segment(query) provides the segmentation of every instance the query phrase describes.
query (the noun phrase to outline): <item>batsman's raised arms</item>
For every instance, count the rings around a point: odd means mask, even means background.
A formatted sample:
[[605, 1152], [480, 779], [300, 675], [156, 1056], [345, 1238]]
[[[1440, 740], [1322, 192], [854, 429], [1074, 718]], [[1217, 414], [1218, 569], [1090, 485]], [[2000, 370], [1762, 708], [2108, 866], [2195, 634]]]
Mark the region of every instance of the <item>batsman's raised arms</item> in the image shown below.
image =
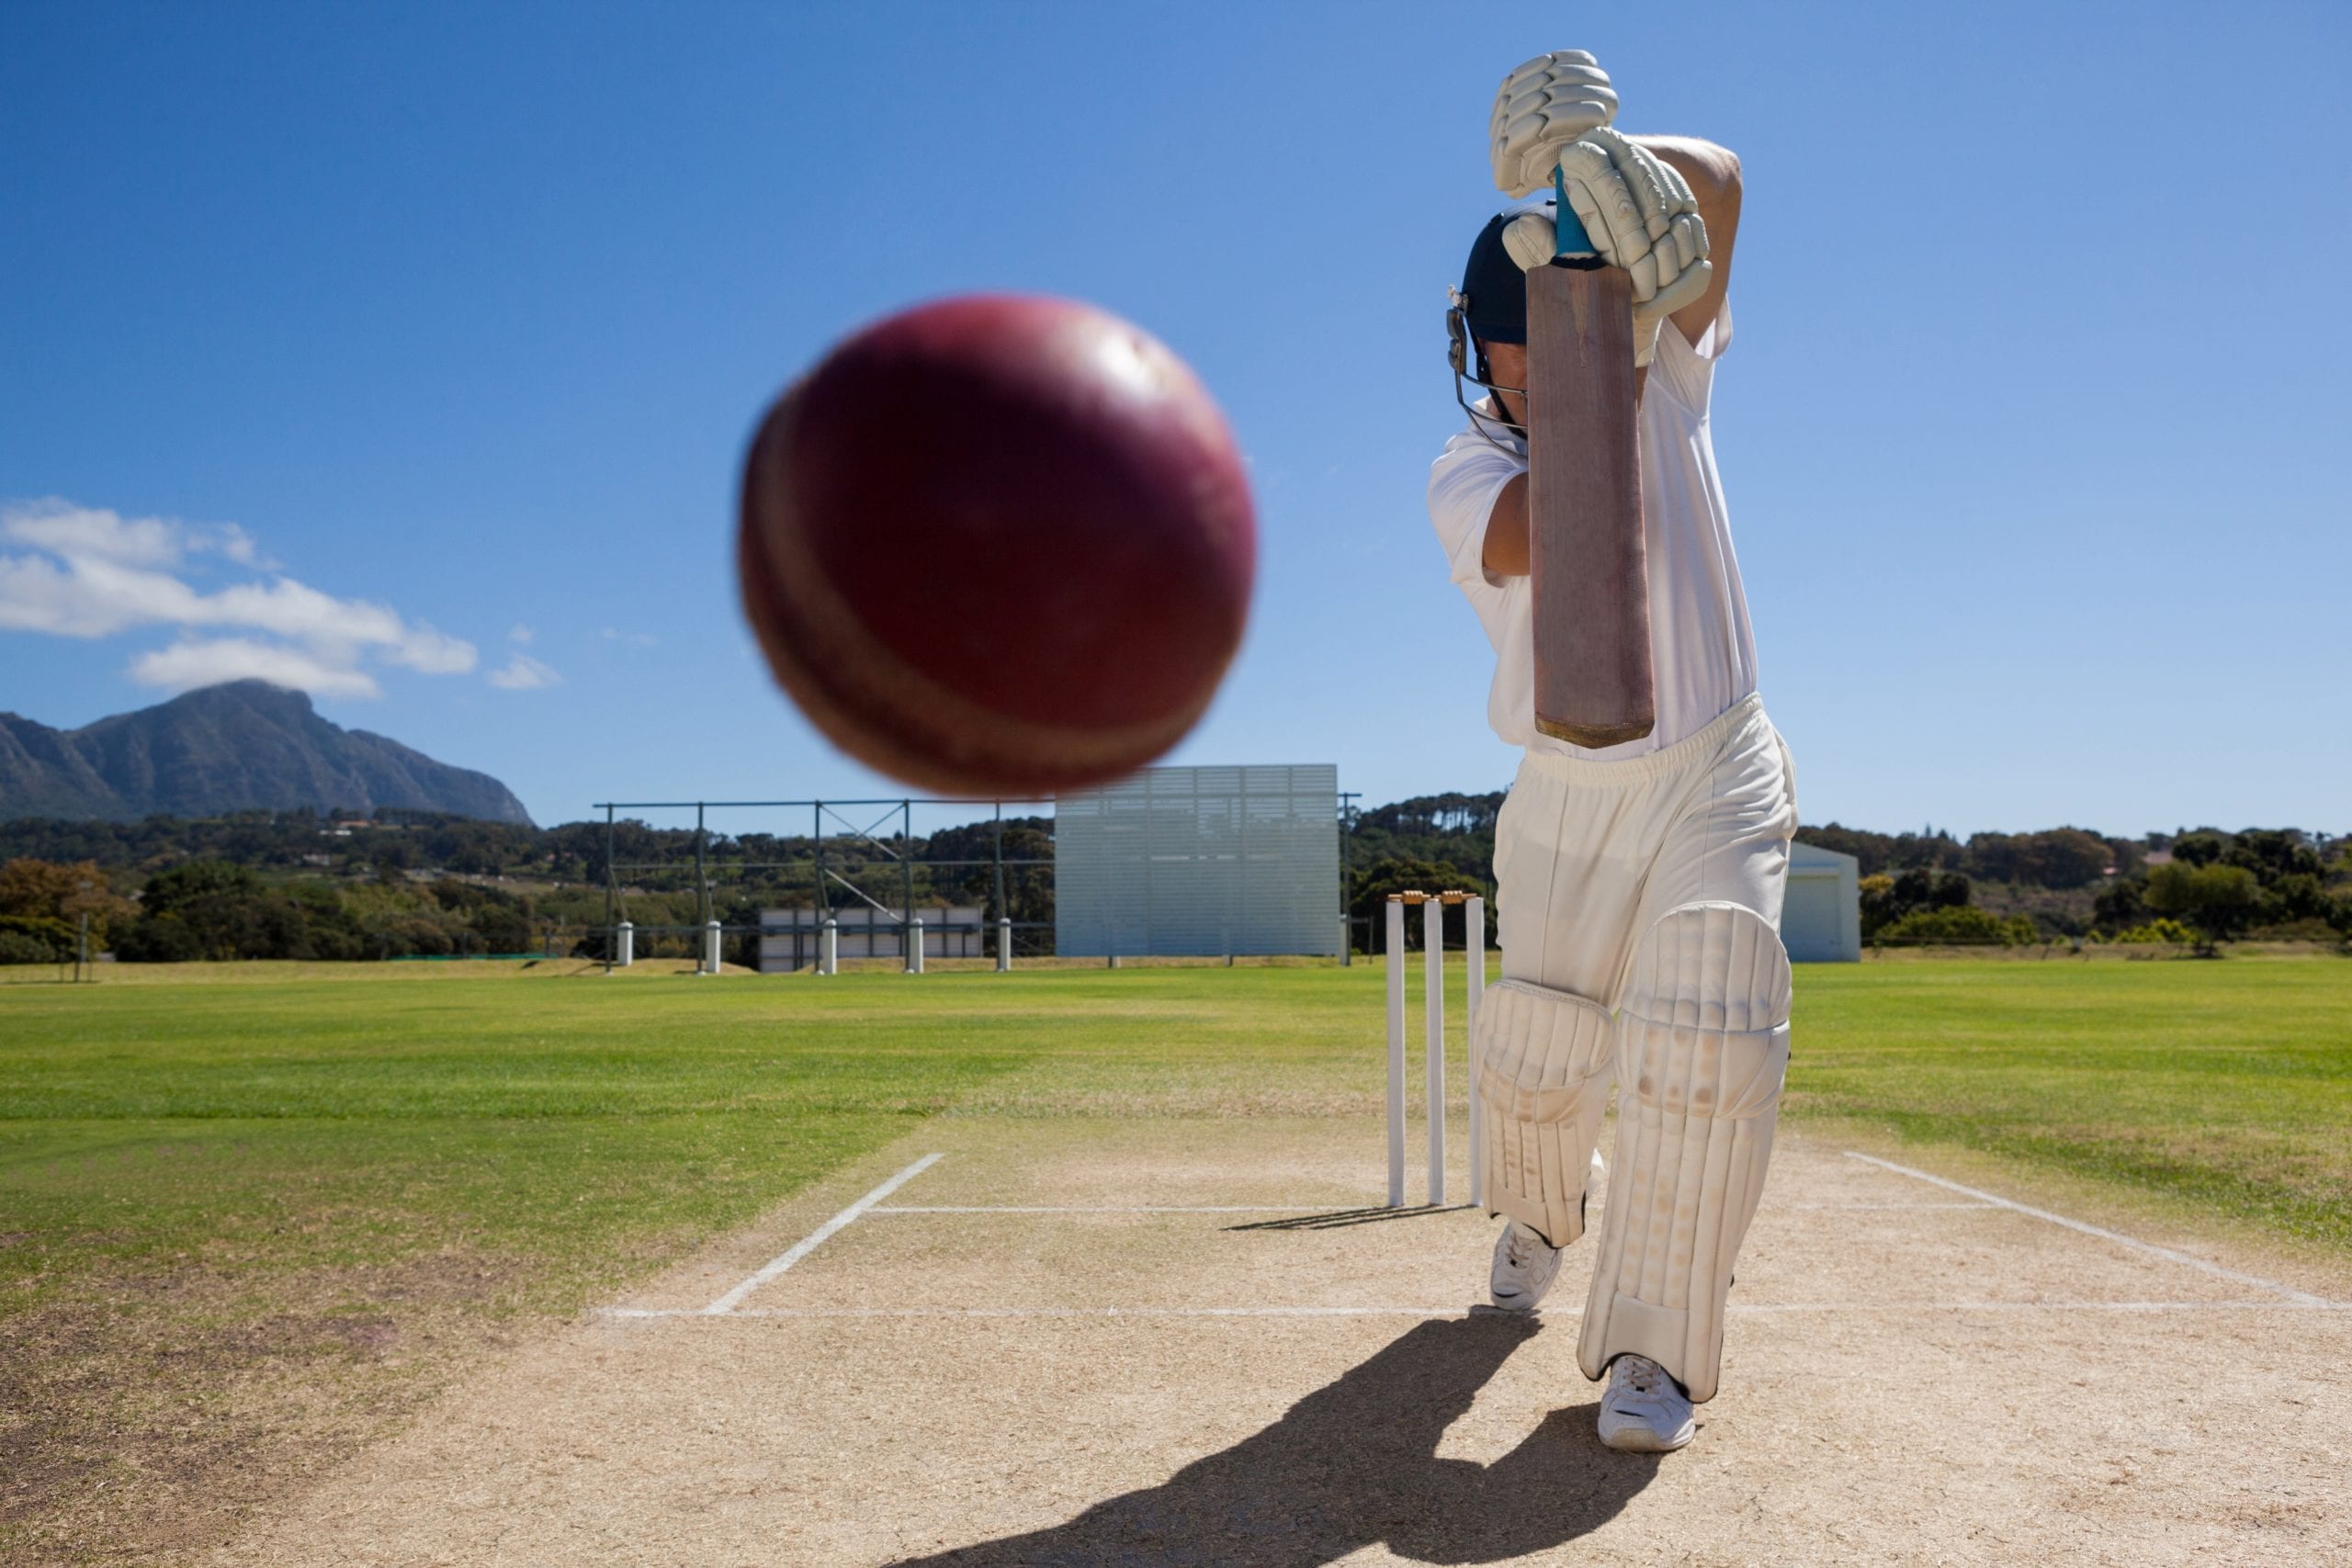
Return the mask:
[[1708, 244], [1696, 197], [1679, 170], [1609, 127], [1597, 128], [1560, 148], [1558, 166], [1569, 204], [1603, 259], [1627, 271], [1636, 304], [1655, 304], [1651, 314], [1669, 313], [1705, 289]]
[[[1645, 367], [1653, 358], [1659, 322], [1706, 295], [1713, 276], [1708, 231], [1698, 197], [1679, 170], [1642, 145], [1602, 127], [1555, 148], [1561, 187], [1599, 255], [1626, 271], [1634, 301], [1635, 363]], [[1517, 218], [1502, 235], [1506, 250], [1524, 270], [1548, 265], [1558, 252], [1555, 222], [1543, 213], [1531, 211]]]

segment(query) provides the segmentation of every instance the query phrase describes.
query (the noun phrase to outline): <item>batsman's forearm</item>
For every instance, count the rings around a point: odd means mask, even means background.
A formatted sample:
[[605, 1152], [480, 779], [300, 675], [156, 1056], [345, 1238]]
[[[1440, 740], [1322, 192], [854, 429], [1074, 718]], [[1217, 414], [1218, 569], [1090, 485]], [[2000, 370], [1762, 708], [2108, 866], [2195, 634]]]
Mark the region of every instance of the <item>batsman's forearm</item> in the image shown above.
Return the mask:
[[1712, 275], [1710, 288], [1700, 298], [1674, 313], [1672, 319], [1686, 339], [1695, 344], [1719, 314], [1725, 297], [1741, 214], [1744, 187], [1742, 164], [1736, 154], [1716, 143], [1695, 138], [1673, 136], [1645, 136], [1630, 138], [1678, 170], [1691, 186], [1708, 238]]

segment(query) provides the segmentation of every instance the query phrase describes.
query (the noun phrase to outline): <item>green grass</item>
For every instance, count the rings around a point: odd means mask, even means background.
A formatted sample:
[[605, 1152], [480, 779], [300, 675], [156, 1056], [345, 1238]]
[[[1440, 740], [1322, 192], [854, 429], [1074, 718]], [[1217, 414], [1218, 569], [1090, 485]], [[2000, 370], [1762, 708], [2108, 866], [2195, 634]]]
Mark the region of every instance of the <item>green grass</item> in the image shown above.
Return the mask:
[[[33, 1305], [89, 1270], [195, 1261], [227, 1245], [245, 1269], [399, 1258], [460, 1246], [499, 1258], [513, 1274], [508, 1304], [563, 1308], [696, 1237], [740, 1221], [926, 1115], [958, 1108], [1013, 1113], [1213, 1114], [1377, 1111], [1380, 969], [1354, 968], [1144, 969], [770, 980], [367, 985], [339, 981], [8, 987], [0, 993], [0, 1313]], [[2290, 1234], [2352, 1248], [2352, 964], [2321, 960], [2119, 964], [1973, 963], [1809, 967], [1802, 975], [1790, 1111], [1871, 1118], [1916, 1141], [1957, 1143], [2088, 1176], [2189, 1195]]]
[[2352, 1253], [2352, 963], [2324, 958], [2126, 964], [1962, 962], [1813, 967], [1801, 972], [1790, 1110], [1868, 1118], [1917, 1143], [1963, 1145], [2116, 1186], [2192, 1201], [2208, 1212]]
[[[1329, 967], [1074, 969], [782, 979], [581, 976], [532, 985], [422, 964], [114, 971], [109, 983], [0, 985], [0, 1555], [72, 1556], [60, 1541], [144, 1538], [127, 1519], [167, 1496], [245, 1495], [291, 1453], [331, 1456], [380, 1428], [513, 1325], [594, 1303], [933, 1115], [1361, 1115], [1375, 1138], [1385, 1035], [1379, 966]], [[1863, 1119], [1914, 1142], [1962, 1146], [2140, 1191], [2175, 1196], [2268, 1232], [2352, 1252], [2352, 962], [2311, 958], [2126, 964], [1972, 960], [1811, 967], [1800, 972], [1791, 1113]], [[108, 1480], [127, 1513], [94, 1523], [94, 1478]]]

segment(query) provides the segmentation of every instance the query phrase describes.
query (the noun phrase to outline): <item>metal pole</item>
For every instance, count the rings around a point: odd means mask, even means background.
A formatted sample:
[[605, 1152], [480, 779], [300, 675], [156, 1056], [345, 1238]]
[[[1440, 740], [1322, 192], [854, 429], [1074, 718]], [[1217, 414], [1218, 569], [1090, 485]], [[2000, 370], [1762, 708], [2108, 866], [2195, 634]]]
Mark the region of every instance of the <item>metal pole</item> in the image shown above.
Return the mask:
[[1400, 1209], [1404, 1204], [1405, 1129], [1404, 1121], [1405, 1043], [1404, 1039], [1405, 962], [1404, 943], [1405, 914], [1402, 898], [1392, 894], [1387, 900], [1385, 946], [1388, 1042], [1386, 1093], [1388, 1122], [1388, 1207]]
[[1425, 992], [1425, 1056], [1428, 1112], [1428, 1203], [1442, 1206], [1446, 1201], [1446, 1135], [1443, 942], [1442, 900], [1432, 896], [1423, 905]]
[[994, 826], [992, 842], [992, 886], [999, 919], [999, 936], [1000, 945], [998, 969], [1001, 972], [1010, 969], [1009, 929], [1010, 910], [1003, 868], [1003, 821], [1002, 802], [994, 804]]
[[1340, 897], [1342, 936], [1340, 958], [1342, 966], [1351, 966], [1352, 928], [1349, 900], [1351, 883], [1351, 837], [1354, 792], [1340, 792], [1339, 796], [1341, 858]]
[[820, 929], [819, 951], [819, 970], [821, 975], [831, 976], [838, 973], [838, 928], [836, 919], [828, 913]]
[[607, 934], [605, 971], [608, 976], [614, 966], [613, 960], [617, 893], [616, 875], [614, 866], [616, 857], [614, 806], [608, 803], [606, 828], [606, 874], [605, 921]]
[[[900, 856], [904, 894], [901, 915], [901, 935], [904, 942], [914, 919], [911, 830], [911, 797], [901, 801]], [[921, 973], [920, 940], [910, 945], [912, 954], [909, 973]]]
[[709, 905], [709, 886], [706, 867], [706, 845], [705, 807], [703, 802], [696, 802], [697, 821], [695, 849], [697, 888], [697, 919], [707, 923], [712, 919]]
[[1485, 961], [1485, 898], [1473, 895], [1465, 903], [1466, 966], [1465, 1026], [1468, 1070], [1468, 1155], [1470, 1165], [1470, 1197], [1474, 1206], [1485, 1206], [1484, 1160], [1485, 1126], [1480, 1090], [1480, 1066], [1477, 1021], [1483, 997]]
[[924, 922], [918, 917], [910, 920], [906, 928], [909, 940], [906, 945], [905, 973], [919, 976], [923, 974]]
[[719, 921], [714, 919], [707, 922], [705, 948], [705, 973], [711, 976], [721, 974], [721, 927]]
[[[1229, 882], [1225, 912], [1225, 958], [1227, 968], [1232, 965], [1235, 945], [1231, 931], [1231, 920], [1235, 910], [1246, 910], [1249, 886], [1248, 854], [1248, 829], [1250, 818], [1250, 769], [1239, 771], [1240, 788], [1236, 806], [1238, 818], [1233, 876]], [[1244, 938], [1246, 943], [1250, 933], [1245, 922]]]
[[608, 974], [613, 966], [616, 951], [618, 966], [625, 967], [633, 965], [634, 934], [634, 923], [625, 919], [618, 923], [613, 933], [613, 941], [608, 946], [606, 968]]

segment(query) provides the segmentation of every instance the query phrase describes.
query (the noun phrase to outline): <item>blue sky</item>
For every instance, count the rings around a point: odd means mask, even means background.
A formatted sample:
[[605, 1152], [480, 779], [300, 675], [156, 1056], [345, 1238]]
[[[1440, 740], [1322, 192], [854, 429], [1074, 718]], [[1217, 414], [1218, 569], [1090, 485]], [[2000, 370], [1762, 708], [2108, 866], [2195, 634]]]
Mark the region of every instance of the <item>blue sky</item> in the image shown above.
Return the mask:
[[893, 794], [819, 740], [774, 690], [739, 621], [728, 547], [737, 464], [755, 416], [781, 384], [855, 323], [940, 293], [1008, 288], [1086, 297], [1147, 324], [1193, 362], [1223, 402], [1253, 464], [1263, 550], [1250, 638], [1216, 708], [1173, 761], [1331, 761], [1370, 800], [1503, 784], [1514, 759], [1483, 727], [1488, 650], [1446, 577], [1420, 502], [1429, 458], [1455, 423], [1442, 359], [1442, 299], [1494, 194], [1483, 139], [1495, 81], [1543, 48], [1592, 48], [1619, 85], [1623, 129], [1710, 135], [1743, 154], [1748, 192], [1714, 432], [1774, 714], [1794, 748], [1808, 820], [2007, 830], [2069, 821], [2129, 832], [2206, 821], [2352, 829], [2352, 535], [2340, 472], [2346, 452], [2347, 15], [2342, 6], [1684, 6], [1654, 28], [1531, 6], [189, 6], [89, 4], [0, 7], [0, 708], [74, 726], [220, 673], [270, 672], [314, 686], [326, 715], [503, 777], [544, 822], [605, 799]]

